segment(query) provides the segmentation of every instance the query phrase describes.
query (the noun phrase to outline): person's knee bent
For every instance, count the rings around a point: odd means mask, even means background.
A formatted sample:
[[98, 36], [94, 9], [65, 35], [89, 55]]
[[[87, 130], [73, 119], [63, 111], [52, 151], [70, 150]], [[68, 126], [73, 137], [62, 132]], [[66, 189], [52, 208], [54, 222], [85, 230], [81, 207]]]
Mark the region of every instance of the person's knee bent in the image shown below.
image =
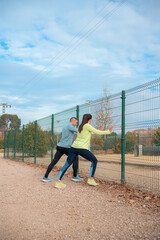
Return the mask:
[[98, 161], [97, 158], [95, 156], [92, 158], [92, 161], [96, 166]]

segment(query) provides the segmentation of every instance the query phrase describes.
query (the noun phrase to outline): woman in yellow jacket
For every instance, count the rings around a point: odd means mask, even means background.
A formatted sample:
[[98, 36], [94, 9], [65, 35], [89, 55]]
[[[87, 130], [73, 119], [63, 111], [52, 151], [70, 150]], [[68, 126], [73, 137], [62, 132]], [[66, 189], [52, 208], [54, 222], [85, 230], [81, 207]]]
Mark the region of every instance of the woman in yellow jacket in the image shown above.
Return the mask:
[[91, 161], [90, 178], [88, 178], [88, 184], [96, 186], [97, 185], [98, 185], [95, 181], [93, 177], [94, 177], [95, 172], [97, 164], [97, 160], [96, 158], [89, 150], [90, 139], [92, 134], [105, 135], [110, 134], [113, 128], [113, 124], [107, 131], [101, 131], [104, 130], [104, 127], [100, 130], [95, 129], [95, 128], [90, 125], [92, 121], [92, 115], [90, 114], [84, 114], [83, 117], [82, 122], [79, 127], [76, 140], [74, 141], [71, 148], [67, 159], [65, 164], [60, 171], [57, 182], [55, 183], [55, 187], [59, 188], [63, 188], [67, 186], [61, 182], [61, 180], [63, 176], [72, 163], [74, 162], [77, 156], [78, 155], [79, 155], [88, 160]]

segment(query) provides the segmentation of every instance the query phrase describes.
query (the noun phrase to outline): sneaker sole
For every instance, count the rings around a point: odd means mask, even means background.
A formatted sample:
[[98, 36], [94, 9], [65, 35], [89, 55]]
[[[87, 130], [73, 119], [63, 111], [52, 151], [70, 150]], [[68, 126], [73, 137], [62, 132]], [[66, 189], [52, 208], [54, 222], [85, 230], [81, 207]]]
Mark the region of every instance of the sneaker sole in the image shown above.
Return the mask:
[[45, 182], [52, 182], [54, 180], [43, 180], [43, 179], [40, 181]]
[[82, 180], [74, 179], [72, 178], [71, 180], [76, 182], [77, 181], [84, 181]]
[[100, 184], [92, 184], [87, 182], [89, 185], [94, 186], [98, 186]]
[[57, 186], [54, 187], [57, 188], [65, 188], [66, 186], [61, 187]]

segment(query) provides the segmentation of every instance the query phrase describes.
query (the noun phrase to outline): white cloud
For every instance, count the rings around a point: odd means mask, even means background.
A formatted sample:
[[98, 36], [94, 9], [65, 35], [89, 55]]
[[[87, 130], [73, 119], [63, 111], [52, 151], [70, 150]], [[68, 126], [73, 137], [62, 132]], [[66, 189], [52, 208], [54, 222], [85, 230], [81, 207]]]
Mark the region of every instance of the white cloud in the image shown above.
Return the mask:
[[0, 97], [1, 101], [4, 101], [2, 102], [7, 101], [5, 102], [12, 104], [10, 103], [17, 104], [24, 104], [28, 102], [29, 101], [25, 98], [24, 98], [17, 96], [12, 96], [8, 94], [9, 95], [5, 95], [1, 94]]
[[7, 109], [7, 113], [12, 114], [17, 114], [20, 119], [22, 119], [22, 124], [26, 124], [30, 121], [40, 120], [43, 118], [47, 117], [51, 115], [59, 112], [73, 107], [76, 106], [76, 102], [78, 104], [80, 103], [75, 101], [74, 102], [61, 105], [62, 104], [47, 104], [49, 105], [42, 104], [36, 107], [29, 106], [25, 108], [21, 108], [13, 106], [11, 109]]
[[[129, 1], [107, 20], [94, 32], [82, 41], [83, 33], [79, 34], [70, 45], [69, 51], [66, 47], [68, 43], [84, 25], [90, 21], [96, 14], [108, 1], [74, 1], [53, 1], [49, 0], [45, 1], [40, 0], [30, 1], [10, 1], [8, 0], [9, 4], [0, 5], [0, 38], [8, 44], [8, 50], [0, 49], [2, 57], [9, 55], [5, 59], [1, 58], [1, 90], [9, 89], [3, 95], [2, 100], [13, 102], [16, 109], [21, 115], [23, 119], [36, 119], [52, 113], [80, 103], [83, 99], [97, 97], [100, 92], [103, 85], [108, 87], [111, 92], [120, 91], [124, 88], [135, 86], [159, 76], [160, 48], [160, 44], [159, 40], [160, 34], [160, 16], [158, 12], [160, 5], [159, 1], [153, 0], [146, 0], [145, 5], [141, 0], [133, 1]], [[100, 15], [94, 19], [94, 22], [89, 24], [85, 31], [96, 24], [117, 2], [115, 1], [110, 4]], [[73, 50], [76, 41], [81, 43]], [[24, 105], [24, 108], [20, 109], [18, 104]], [[38, 73], [43, 69], [43, 74]], [[49, 105], [51, 100], [54, 105]], [[37, 73], [39, 77], [34, 77]], [[60, 50], [61, 54], [57, 56]]]
[[69, 99], [69, 101], [74, 99], [76, 97], [72, 95], [62, 95], [64, 96], [60, 96], [56, 98], [57, 100], [64, 101], [68, 101]]
[[[103, 66], [106, 62], [108, 64], [113, 72], [115, 65], [122, 65], [125, 60], [128, 64], [131, 72], [132, 64], [129, 59], [134, 60], [134, 61], [142, 59], [145, 54], [154, 54], [160, 56], [160, 46], [156, 41], [160, 38], [157, 34], [158, 27], [153, 26], [153, 22], [151, 18], [149, 19], [136, 10], [132, 5], [126, 4], [121, 8], [117, 14], [113, 15], [110, 21], [104, 22], [102, 26], [94, 33], [82, 42], [80, 46], [73, 51], [70, 56], [70, 49], [66, 54], [63, 50], [60, 57], [53, 61], [49, 68], [53, 74], [53, 75], [58, 72], [60, 74], [55, 76], [64, 76], [68, 69], [76, 70], [76, 66], [81, 65], [95, 67]], [[44, 11], [42, 16], [49, 20], [44, 22], [38, 17], [34, 26], [31, 20], [29, 21], [30, 29], [26, 31], [22, 30], [18, 32], [18, 40], [17, 37], [17, 32], [14, 33], [6, 32], [6, 36], [12, 39], [9, 44], [10, 49], [6, 52], [14, 57], [18, 57], [23, 59], [24, 63], [29, 65], [35, 69], [40, 70], [47, 64], [48, 60], [54, 57], [74, 36], [72, 33], [68, 33], [68, 30], [64, 22], [58, 23], [56, 21], [50, 14], [46, 15], [47, 11], [45, 6]], [[30, 48], [23, 48], [29, 41], [36, 47]], [[75, 40], [81, 41], [80, 35], [72, 42], [71, 46], [74, 47]], [[78, 15], [82, 14], [83, 10], [76, 10]], [[40, 5], [36, 11], [39, 16], [40, 12]], [[31, 14], [31, 19], [35, 20], [35, 16]], [[76, 24], [79, 26], [81, 22], [76, 20]], [[95, 24], [100, 18], [100, 17], [95, 19]], [[44, 39], [44, 33], [45, 35], [49, 39]], [[93, 10], [91, 10], [89, 14], [93, 14]], [[70, 17], [70, 21], [72, 20], [74, 15]], [[61, 67], [58, 65], [62, 61]], [[29, 11], [29, 6], [26, 11]], [[20, 10], [22, 7], [20, 4]], [[121, 68], [123, 73], [123, 68]]]

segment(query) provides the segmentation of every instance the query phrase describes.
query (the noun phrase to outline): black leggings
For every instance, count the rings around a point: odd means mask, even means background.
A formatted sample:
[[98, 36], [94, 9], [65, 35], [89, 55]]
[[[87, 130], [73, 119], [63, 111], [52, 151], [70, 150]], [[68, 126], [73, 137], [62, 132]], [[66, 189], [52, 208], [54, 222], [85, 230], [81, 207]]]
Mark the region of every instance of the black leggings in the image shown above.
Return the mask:
[[[49, 174], [52, 170], [53, 168], [64, 154], [68, 156], [69, 154], [70, 148], [65, 148], [57, 146], [56, 149], [57, 151], [56, 152], [53, 160], [49, 165], [45, 174], [46, 179], [47, 178]], [[77, 156], [72, 166], [73, 168], [73, 176], [75, 177], [77, 176], [78, 168], [78, 156]]]
[[97, 164], [97, 160], [96, 158], [89, 150], [85, 149], [80, 149], [71, 147], [68, 158], [67, 159], [65, 164], [60, 171], [58, 178], [60, 180], [61, 180], [63, 176], [72, 163], [76, 160], [77, 156], [79, 155], [88, 160], [91, 161], [90, 176], [90, 177], [94, 177], [95, 172]]

